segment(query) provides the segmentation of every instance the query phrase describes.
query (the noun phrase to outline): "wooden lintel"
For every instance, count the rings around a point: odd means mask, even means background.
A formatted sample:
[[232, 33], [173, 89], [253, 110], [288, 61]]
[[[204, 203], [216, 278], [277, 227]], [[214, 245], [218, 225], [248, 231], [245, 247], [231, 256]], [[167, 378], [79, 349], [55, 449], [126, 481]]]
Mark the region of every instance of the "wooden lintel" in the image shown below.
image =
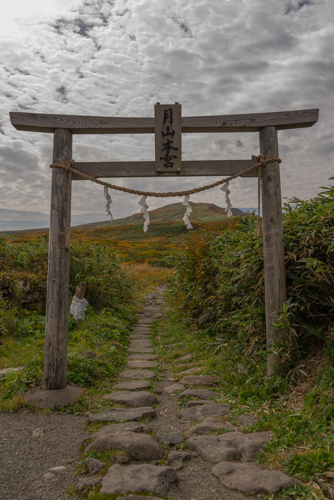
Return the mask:
[[[75, 162], [75, 169], [95, 178], [152, 177], [158, 178], [183, 176], [226, 176], [233, 175], [257, 163], [257, 159], [254, 155], [251, 160], [218, 160], [196, 161], [182, 161], [182, 171], [178, 172], [173, 171], [163, 172], [157, 172], [155, 169], [155, 161], [120, 162]], [[257, 177], [257, 168], [244, 175], [247, 177]], [[72, 180], [84, 180], [80, 176], [73, 174]]]
[[[10, 112], [11, 124], [18, 130], [38, 132], [53, 133], [55, 129], [69, 129], [74, 134], [143, 134], [154, 133], [154, 118], [142, 118], [108, 117], [49, 114]], [[318, 109], [303, 110], [233, 115], [201, 116], [182, 117], [182, 133], [253, 132], [258, 131], [264, 127], [275, 126], [278, 130], [309, 127], [315, 124], [318, 120], [319, 113]]]

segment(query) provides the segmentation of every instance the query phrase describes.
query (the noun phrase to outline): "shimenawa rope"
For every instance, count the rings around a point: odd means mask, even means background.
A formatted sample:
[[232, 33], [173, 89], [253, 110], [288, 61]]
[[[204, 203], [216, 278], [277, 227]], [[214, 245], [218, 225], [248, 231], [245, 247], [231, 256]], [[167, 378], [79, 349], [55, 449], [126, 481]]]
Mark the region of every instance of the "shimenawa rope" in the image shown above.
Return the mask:
[[259, 192], [258, 197], [258, 215], [257, 234], [259, 225], [261, 226], [260, 209], [260, 194], [261, 170], [267, 163], [274, 162], [281, 163], [281, 159], [276, 157], [267, 159], [264, 159], [263, 155], [258, 155], [257, 158], [258, 162], [244, 170], [226, 178], [211, 184], [185, 191], [161, 193], [143, 191], [135, 190], [111, 184], [92, 177], [79, 171], [74, 168], [75, 162], [73, 159], [68, 161], [66, 165], [58, 163], [52, 163], [49, 168], [61, 168], [70, 173], [68, 183], [67, 204], [66, 243], [66, 246], [69, 246], [70, 220], [70, 199], [72, 175], [76, 174], [84, 179], [118, 191], [144, 196], [157, 197], [170, 197], [185, 196], [201, 192], [215, 187], [239, 177], [257, 168], [258, 168], [258, 188]]

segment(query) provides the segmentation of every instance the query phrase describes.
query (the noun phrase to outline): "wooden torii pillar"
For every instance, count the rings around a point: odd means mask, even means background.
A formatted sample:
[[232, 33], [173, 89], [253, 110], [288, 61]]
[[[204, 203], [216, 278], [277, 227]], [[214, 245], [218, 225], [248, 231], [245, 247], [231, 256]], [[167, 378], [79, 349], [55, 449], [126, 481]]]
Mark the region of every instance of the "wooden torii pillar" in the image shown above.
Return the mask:
[[[51, 204], [47, 296], [45, 349], [42, 388], [52, 390], [66, 388], [69, 284], [69, 248], [65, 243], [68, 174], [64, 169], [52, 168]], [[282, 308], [286, 298], [286, 287], [283, 240], [282, 209], [279, 164], [273, 161], [262, 168], [263, 242], [264, 256], [266, 324], [267, 346], [271, 346], [283, 334], [273, 326], [275, 319], [274, 313]], [[133, 118], [44, 114], [13, 112], [9, 114], [12, 125], [18, 130], [54, 134], [53, 162], [64, 164], [72, 158], [72, 134], [146, 134], [155, 133], [155, 118]], [[319, 109], [250, 114], [182, 117], [180, 125], [181, 133], [195, 133], [260, 132], [260, 152], [265, 158], [278, 157], [278, 146], [277, 131], [296, 128], [310, 127], [318, 121]], [[76, 169], [95, 178], [124, 177], [221, 176], [232, 175], [245, 169], [256, 163], [256, 156], [249, 160], [220, 160], [182, 161], [182, 170], [157, 170], [155, 161], [121, 162], [76, 162]], [[268, 356], [268, 375], [273, 374], [275, 369], [273, 356]], [[258, 173], [254, 169], [245, 176], [256, 177]], [[73, 175], [73, 180], [82, 180], [81, 177]]]

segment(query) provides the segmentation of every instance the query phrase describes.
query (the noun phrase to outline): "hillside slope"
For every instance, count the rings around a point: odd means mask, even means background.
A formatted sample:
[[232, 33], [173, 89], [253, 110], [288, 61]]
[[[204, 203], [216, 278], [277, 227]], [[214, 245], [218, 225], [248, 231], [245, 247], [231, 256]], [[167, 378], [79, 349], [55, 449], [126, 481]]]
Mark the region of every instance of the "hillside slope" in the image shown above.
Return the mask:
[[[227, 218], [226, 210], [214, 204], [206, 203], [191, 203], [193, 211], [190, 217], [191, 222], [198, 223], [214, 222]], [[181, 203], [173, 203], [175, 204], [166, 205], [157, 209], [149, 211], [150, 219], [151, 223], [156, 224], [179, 223], [183, 223], [183, 219], [186, 209]], [[77, 226], [77, 228], [87, 228], [111, 226], [115, 227], [122, 226], [129, 226], [139, 224], [143, 225], [143, 217], [142, 213], [138, 213], [131, 216], [113, 221], [98, 222]], [[232, 211], [234, 215], [247, 215], [237, 208], [233, 208]]]

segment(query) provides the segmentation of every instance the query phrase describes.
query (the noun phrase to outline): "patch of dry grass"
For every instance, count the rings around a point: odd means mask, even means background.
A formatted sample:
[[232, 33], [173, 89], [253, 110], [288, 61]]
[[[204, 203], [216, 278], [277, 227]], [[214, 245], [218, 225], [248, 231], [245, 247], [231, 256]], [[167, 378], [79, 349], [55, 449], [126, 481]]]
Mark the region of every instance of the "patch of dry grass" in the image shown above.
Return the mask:
[[123, 266], [130, 271], [134, 279], [137, 284], [137, 295], [142, 297], [142, 296], [152, 292], [156, 287], [165, 283], [167, 279], [173, 271], [170, 269], [164, 267], [152, 266], [148, 264], [134, 264], [128, 263]]

